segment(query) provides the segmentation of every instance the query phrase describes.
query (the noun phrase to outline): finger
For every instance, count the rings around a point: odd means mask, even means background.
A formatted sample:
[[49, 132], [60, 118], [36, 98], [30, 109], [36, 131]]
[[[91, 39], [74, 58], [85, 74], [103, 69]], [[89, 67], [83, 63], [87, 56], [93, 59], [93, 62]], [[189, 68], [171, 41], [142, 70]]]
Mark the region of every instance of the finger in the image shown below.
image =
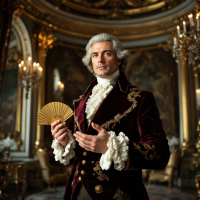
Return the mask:
[[54, 121], [51, 125], [51, 131], [55, 129], [55, 126], [59, 124], [60, 122], [60, 120], [58, 120]]
[[94, 137], [97, 137], [95, 136], [89, 135], [82, 133], [78, 131], [74, 134], [75, 137], [79, 137], [85, 140], [91, 141]]
[[61, 135], [62, 136], [57, 137], [58, 142], [59, 141], [62, 141], [66, 136], [68, 133], [69, 132], [66, 132]]
[[66, 127], [65, 123], [66, 125], [66, 122], [64, 122], [59, 124], [55, 127], [54, 131], [57, 133], [61, 128], [62, 128]]
[[97, 124], [96, 124], [92, 122], [92, 124], [91, 124], [93, 128], [94, 129], [98, 131], [99, 132], [105, 129], [102, 128], [102, 127]]
[[90, 146], [91, 144], [91, 142], [87, 140], [84, 140], [84, 139], [80, 137], [76, 137], [76, 140], [79, 142], [84, 143], [82, 144]]
[[56, 138], [62, 135], [63, 133], [68, 132], [68, 128], [66, 127], [65, 127], [61, 129], [55, 134], [55, 138]]
[[79, 145], [83, 148], [88, 151], [90, 151], [94, 152], [94, 148], [88, 145], [83, 144], [80, 140], [79, 142]]

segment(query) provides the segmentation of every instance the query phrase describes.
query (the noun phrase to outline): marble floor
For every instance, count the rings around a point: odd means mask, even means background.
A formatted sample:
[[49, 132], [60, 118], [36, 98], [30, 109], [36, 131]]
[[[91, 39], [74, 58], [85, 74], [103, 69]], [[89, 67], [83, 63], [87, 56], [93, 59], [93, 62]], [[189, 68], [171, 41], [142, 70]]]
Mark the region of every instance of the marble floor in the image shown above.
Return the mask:
[[[165, 185], [158, 185], [152, 184], [151, 189], [148, 189], [147, 185], [144, 186], [146, 186], [149, 197], [150, 200], [196, 200], [197, 195], [196, 189], [182, 188], [172, 187], [172, 191], [170, 192], [169, 188]], [[30, 188], [26, 191], [25, 200], [62, 200], [64, 195], [65, 187], [64, 185], [59, 185], [56, 189], [56, 193], [53, 187], [52, 186], [51, 190], [49, 194], [46, 186], [44, 189], [36, 188]], [[9, 197], [8, 199], [11, 200], [15, 200], [15, 195], [14, 197], [15, 192], [14, 185], [13, 188], [8, 188], [10, 189], [5, 192], [7, 193]], [[21, 200], [20, 195], [20, 186], [19, 188], [19, 196], [18, 200]]]

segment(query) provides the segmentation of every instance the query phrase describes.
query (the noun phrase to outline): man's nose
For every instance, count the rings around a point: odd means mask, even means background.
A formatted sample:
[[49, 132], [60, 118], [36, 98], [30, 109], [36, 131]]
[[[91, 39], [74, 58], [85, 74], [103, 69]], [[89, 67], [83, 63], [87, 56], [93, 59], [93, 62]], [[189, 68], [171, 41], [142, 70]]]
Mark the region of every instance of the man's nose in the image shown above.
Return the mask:
[[99, 54], [98, 59], [98, 63], [104, 63], [104, 61], [103, 54]]

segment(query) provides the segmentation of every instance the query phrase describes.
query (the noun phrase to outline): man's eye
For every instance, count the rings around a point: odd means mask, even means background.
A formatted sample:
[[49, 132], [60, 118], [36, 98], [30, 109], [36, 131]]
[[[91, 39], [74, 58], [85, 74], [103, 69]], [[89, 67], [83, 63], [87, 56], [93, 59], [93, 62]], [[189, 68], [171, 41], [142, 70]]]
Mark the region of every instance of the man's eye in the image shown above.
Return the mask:
[[110, 54], [111, 53], [107, 52], [104, 54], [109, 56]]
[[92, 58], [93, 57], [96, 57], [97, 55], [93, 54]]

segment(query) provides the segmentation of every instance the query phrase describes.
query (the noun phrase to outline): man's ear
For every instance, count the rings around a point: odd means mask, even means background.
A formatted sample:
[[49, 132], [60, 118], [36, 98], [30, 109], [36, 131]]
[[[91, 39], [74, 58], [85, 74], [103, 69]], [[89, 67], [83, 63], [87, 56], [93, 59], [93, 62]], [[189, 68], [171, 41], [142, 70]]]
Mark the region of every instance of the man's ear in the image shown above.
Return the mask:
[[120, 65], [122, 61], [120, 60], [118, 60], [117, 63], [118, 67]]

